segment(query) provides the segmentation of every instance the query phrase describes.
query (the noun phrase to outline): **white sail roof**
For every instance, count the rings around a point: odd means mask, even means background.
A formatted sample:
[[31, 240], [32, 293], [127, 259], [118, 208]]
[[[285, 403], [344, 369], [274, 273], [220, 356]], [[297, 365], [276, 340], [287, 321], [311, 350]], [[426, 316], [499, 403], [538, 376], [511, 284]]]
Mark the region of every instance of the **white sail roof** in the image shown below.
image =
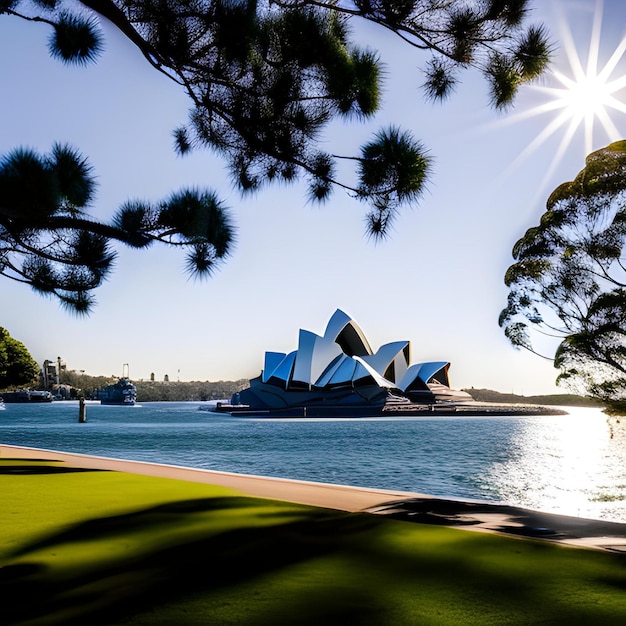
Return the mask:
[[373, 382], [382, 388], [396, 388], [404, 391], [416, 386], [423, 386], [435, 376], [438, 383], [448, 385], [447, 371], [450, 363], [441, 361], [410, 365], [410, 341], [397, 341], [385, 344], [374, 353], [362, 330], [346, 313], [337, 309], [329, 321], [323, 337], [305, 329], [299, 330], [298, 349], [288, 354], [277, 352], [266, 352], [263, 372], [261, 378], [264, 383], [273, 382], [287, 388], [299, 388], [303, 386], [323, 388]]

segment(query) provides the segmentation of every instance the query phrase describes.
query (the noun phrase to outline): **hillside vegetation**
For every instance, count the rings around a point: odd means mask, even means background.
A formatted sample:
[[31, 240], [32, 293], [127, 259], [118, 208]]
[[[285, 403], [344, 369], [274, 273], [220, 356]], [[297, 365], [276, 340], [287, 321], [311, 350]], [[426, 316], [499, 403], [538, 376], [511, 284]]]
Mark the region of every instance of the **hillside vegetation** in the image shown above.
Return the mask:
[[473, 388], [466, 389], [462, 389], [471, 395], [474, 400], [481, 402], [506, 403], [533, 404], [565, 406], [598, 407], [603, 406], [601, 402], [592, 398], [571, 394], [537, 395], [529, 396], [519, 395], [511, 393], [503, 393], [487, 389], [477, 389]]
[[138, 381], [134, 381], [137, 388], [137, 402], [162, 401], [202, 401], [230, 399], [235, 392], [240, 391], [249, 385], [248, 378], [235, 381], [222, 381], [212, 382], [208, 381], [202, 382], [198, 381], [184, 382]]
[[[137, 386], [137, 402], [165, 401], [204, 401], [226, 399], [230, 399], [233, 394], [247, 387], [249, 383], [248, 379], [241, 379], [236, 381], [181, 381], [171, 382], [165, 381], [135, 380], [131, 381]], [[114, 377], [84, 375], [73, 371], [63, 371], [61, 375], [61, 383], [70, 386], [72, 390], [72, 396], [77, 396], [80, 392], [87, 398], [91, 397], [97, 389], [117, 382], [118, 378]]]

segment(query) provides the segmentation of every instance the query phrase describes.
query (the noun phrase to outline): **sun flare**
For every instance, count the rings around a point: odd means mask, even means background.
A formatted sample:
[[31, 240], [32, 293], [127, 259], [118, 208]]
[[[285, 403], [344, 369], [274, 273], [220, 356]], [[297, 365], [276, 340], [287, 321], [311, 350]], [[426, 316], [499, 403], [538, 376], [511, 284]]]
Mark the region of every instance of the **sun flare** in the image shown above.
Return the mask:
[[[563, 114], [579, 123], [584, 120], [585, 124], [592, 122], [595, 117], [601, 122], [606, 121], [606, 107], [613, 105], [612, 91], [609, 84], [599, 75], [594, 73], [580, 76], [573, 80], [558, 72], [554, 72], [554, 76], [564, 85], [563, 95], [556, 95], [555, 104], [563, 105]], [[612, 130], [612, 123], [605, 127], [608, 133]]]
[[561, 85], [556, 87], [535, 86], [534, 89], [543, 92], [550, 99], [542, 109], [549, 107], [560, 111], [556, 119], [557, 128], [566, 124], [571, 131], [567, 134], [570, 138], [579, 127], [583, 126], [585, 137], [585, 154], [593, 150], [593, 135], [596, 124], [600, 125], [611, 142], [622, 138], [610, 116], [609, 110], [626, 113], [626, 107], [615, 95], [626, 86], [626, 75], [611, 78], [626, 50], [626, 35], [620, 42], [606, 63], [599, 69], [602, 16], [602, 4], [598, 1], [596, 5], [586, 67], [584, 68], [568, 26], [564, 24], [563, 31], [564, 50], [569, 66], [569, 75], [559, 70], [552, 70], [552, 77]]
[[[626, 114], [626, 106], [620, 97], [620, 92], [626, 88], [626, 69], [622, 61], [626, 52], [626, 33], [605, 63], [600, 63], [602, 18], [602, 0], [596, 0], [590, 40], [585, 65], [566, 19], [561, 20], [561, 45], [567, 68], [552, 69], [547, 78], [550, 85], [529, 85], [527, 89], [540, 94], [544, 101], [508, 118], [507, 122], [511, 123], [541, 115], [551, 114], [551, 119], [518, 156], [509, 171], [528, 158], [554, 134], [562, 133], [557, 150], [546, 173], [538, 194], [542, 193], [550, 177], [579, 132], [584, 132], [584, 157], [594, 150], [614, 141], [626, 138], [626, 133], [620, 132], [612, 118], [617, 114]], [[602, 136], [601, 142], [597, 146], [593, 139]]]

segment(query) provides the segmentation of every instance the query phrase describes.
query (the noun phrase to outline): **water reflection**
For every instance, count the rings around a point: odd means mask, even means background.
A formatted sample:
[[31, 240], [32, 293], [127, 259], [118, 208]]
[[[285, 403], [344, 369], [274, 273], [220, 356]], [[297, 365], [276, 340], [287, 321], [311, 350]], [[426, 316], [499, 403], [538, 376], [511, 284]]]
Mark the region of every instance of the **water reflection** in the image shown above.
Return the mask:
[[608, 417], [599, 410], [568, 408], [569, 414], [556, 418], [537, 417], [520, 420], [507, 441], [508, 454], [500, 461], [493, 461], [476, 480], [486, 498], [534, 509], [601, 519], [626, 520], [626, 421]]

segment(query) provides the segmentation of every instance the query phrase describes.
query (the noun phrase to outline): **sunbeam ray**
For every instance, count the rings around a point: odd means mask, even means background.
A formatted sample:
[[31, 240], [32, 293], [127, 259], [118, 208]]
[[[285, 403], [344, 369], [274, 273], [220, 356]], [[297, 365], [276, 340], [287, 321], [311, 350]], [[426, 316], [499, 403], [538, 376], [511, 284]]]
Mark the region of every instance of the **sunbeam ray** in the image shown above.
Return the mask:
[[[598, 136], [605, 137], [610, 143], [626, 137], [611, 116], [615, 114], [626, 114], [624, 95], [619, 93], [626, 88], [626, 71], [624, 67], [624, 57], [626, 53], [626, 32], [613, 51], [607, 50], [602, 36], [603, 10], [602, 0], [595, 1], [588, 48], [581, 58], [579, 37], [575, 38], [570, 24], [564, 14], [560, 15], [559, 23], [562, 57], [551, 70], [547, 78], [547, 85], [528, 85], [524, 90], [535, 93], [545, 100], [487, 126], [493, 129], [545, 116], [550, 118], [540, 132], [530, 137], [527, 145], [499, 178], [506, 178], [532, 156], [551, 138], [562, 132], [558, 147], [541, 182], [537, 181], [537, 196], [544, 191], [553, 173], [575, 139], [580, 138], [584, 147], [583, 157], [599, 147]], [[610, 57], [603, 63], [601, 52]], [[602, 139], [601, 145], [606, 145], [606, 139]]]

